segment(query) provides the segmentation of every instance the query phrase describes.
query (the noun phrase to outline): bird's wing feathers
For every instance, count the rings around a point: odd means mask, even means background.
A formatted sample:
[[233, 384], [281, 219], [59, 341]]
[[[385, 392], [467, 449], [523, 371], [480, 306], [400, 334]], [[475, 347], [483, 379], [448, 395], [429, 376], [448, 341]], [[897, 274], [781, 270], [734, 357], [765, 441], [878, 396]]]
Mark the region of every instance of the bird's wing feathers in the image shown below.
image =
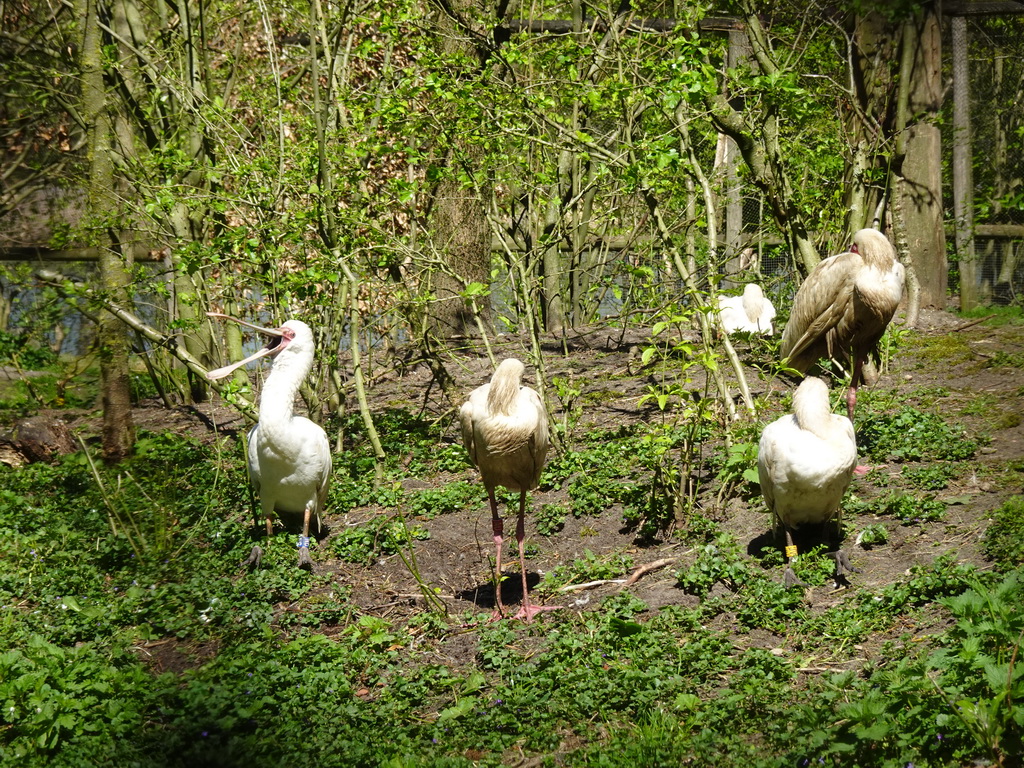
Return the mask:
[[247, 464], [249, 477], [253, 490], [258, 497], [260, 493], [261, 478], [257, 445], [259, 428], [257, 423], [249, 432], [247, 438]]
[[317, 447], [317, 460], [321, 469], [320, 482], [318, 490], [318, 512], [322, 509], [326, 498], [329, 483], [333, 468], [333, 461], [329, 441], [325, 432], [322, 432], [322, 439], [318, 441]]
[[472, 392], [470, 397], [461, 407], [459, 417], [463, 444], [474, 466], [478, 466], [475, 436], [475, 423], [478, 417], [477, 413], [479, 406], [480, 393], [483, 389], [482, 399], [486, 404], [486, 385]]
[[546, 410], [538, 393], [531, 388], [523, 388], [521, 395], [528, 405], [536, 411], [537, 421], [531, 437], [532, 443], [531, 452], [533, 456], [535, 465], [534, 476], [534, 483], [538, 482], [541, 471], [545, 462], [550, 443], [549, 425]]
[[759, 482], [764, 499], [769, 510], [775, 517], [774, 484], [772, 478], [772, 473], [774, 458], [774, 452], [772, 448], [773, 438], [767, 426], [761, 436], [757, 458]]
[[826, 350], [824, 339], [828, 331], [840, 324], [849, 311], [851, 300], [855, 268], [862, 262], [858, 254], [842, 253], [824, 260], [815, 268], [801, 286], [794, 301], [792, 312], [784, 333], [782, 352], [790, 359], [790, 365], [798, 370], [807, 370]]

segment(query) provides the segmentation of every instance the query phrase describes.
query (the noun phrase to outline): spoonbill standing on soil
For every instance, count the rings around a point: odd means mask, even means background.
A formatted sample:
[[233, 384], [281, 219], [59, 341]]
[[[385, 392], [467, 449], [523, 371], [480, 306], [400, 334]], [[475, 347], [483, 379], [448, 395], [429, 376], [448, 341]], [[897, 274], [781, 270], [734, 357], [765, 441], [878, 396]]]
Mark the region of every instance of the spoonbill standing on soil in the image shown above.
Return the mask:
[[499, 514], [494, 487], [501, 486], [520, 493], [516, 534], [522, 578], [523, 604], [515, 617], [531, 621], [536, 613], [550, 608], [531, 604], [528, 597], [527, 573], [524, 553], [526, 492], [537, 487], [549, 446], [548, 418], [542, 400], [536, 391], [520, 384], [525, 369], [522, 362], [516, 359], [506, 359], [497, 368], [490, 382], [475, 389], [460, 410], [462, 439], [472, 462], [479, 470], [488, 495], [492, 516], [492, 527], [496, 553], [495, 563], [497, 616], [505, 614], [501, 598], [501, 560], [503, 540], [503, 521]]
[[755, 283], [746, 284], [742, 296], [719, 297], [718, 302], [720, 318], [726, 333], [743, 332], [757, 333], [771, 336], [774, 332], [775, 307], [765, 296], [760, 286]]
[[[853, 424], [847, 417], [831, 413], [827, 386], [820, 378], [808, 377], [800, 384], [793, 396], [793, 413], [782, 417], [765, 427], [760, 438], [758, 457], [758, 473], [762, 493], [773, 518], [773, 529], [777, 533], [780, 522], [784, 530], [787, 565], [785, 579], [787, 586], [800, 583], [788, 563], [797, 553], [789, 531], [807, 523], [823, 524], [835, 519], [838, 532], [840, 518], [839, 509], [842, 498], [851, 481], [858, 456]], [[857, 572], [841, 549], [832, 554], [836, 561], [836, 577], [842, 576], [847, 571]]]
[[[313, 334], [309, 326], [299, 320], [288, 320], [278, 329], [268, 329], [218, 313], [207, 313], [212, 317], [228, 319], [272, 337], [267, 345], [242, 361], [211, 371], [207, 375], [210, 380], [221, 379], [248, 362], [266, 356], [274, 357], [271, 371], [264, 384], [259, 403], [259, 421], [248, 435], [248, 467], [251, 483], [259, 498], [268, 537], [272, 534], [274, 512], [303, 514], [302, 533], [298, 540], [299, 567], [312, 568], [309, 552], [309, 527], [311, 518], [315, 519], [318, 534], [321, 529], [320, 515], [325, 500], [332, 464], [329, 442], [323, 428], [304, 417], [294, 415], [294, 399], [302, 382], [311, 370], [314, 354]], [[245, 565], [259, 566], [263, 552], [256, 543]]]
[[821, 357], [829, 357], [844, 366], [852, 359], [851, 381], [847, 399], [848, 416], [852, 422], [858, 384], [873, 383], [878, 373], [869, 372], [870, 381], [866, 381], [864, 366], [869, 354], [873, 354], [903, 295], [905, 269], [897, 260], [894, 248], [884, 234], [874, 229], [861, 229], [855, 234], [849, 251], [829, 257], [817, 265], [798, 290], [790, 317], [783, 335], [781, 355], [789, 358], [789, 366], [804, 374]]

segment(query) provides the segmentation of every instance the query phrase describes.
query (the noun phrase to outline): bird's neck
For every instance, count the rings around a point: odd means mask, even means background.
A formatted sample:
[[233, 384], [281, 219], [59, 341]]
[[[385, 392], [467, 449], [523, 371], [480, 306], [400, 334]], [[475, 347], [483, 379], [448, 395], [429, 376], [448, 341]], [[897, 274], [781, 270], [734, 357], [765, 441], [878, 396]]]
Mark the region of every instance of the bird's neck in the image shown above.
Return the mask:
[[492, 381], [488, 394], [488, 411], [493, 414], [509, 415], [512, 405], [516, 400], [520, 387], [520, 382], [518, 378], [501, 376]]
[[763, 305], [764, 301], [763, 297], [752, 294], [745, 293], [742, 298], [742, 305], [749, 320], [756, 321], [760, 316], [763, 310]]
[[859, 253], [865, 264], [883, 271], [891, 270], [895, 260], [893, 255], [888, 248], [869, 247], [860, 249]]
[[260, 400], [259, 424], [267, 435], [279, 429], [287, 429], [294, 415], [294, 400], [301, 384], [311, 369], [312, 360], [288, 358], [278, 358], [275, 363], [264, 385]]
[[828, 400], [822, 400], [799, 397], [799, 391], [793, 402], [793, 414], [801, 429], [809, 432], [823, 439], [827, 439], [831, 433], [830, 429], [831, 413]]

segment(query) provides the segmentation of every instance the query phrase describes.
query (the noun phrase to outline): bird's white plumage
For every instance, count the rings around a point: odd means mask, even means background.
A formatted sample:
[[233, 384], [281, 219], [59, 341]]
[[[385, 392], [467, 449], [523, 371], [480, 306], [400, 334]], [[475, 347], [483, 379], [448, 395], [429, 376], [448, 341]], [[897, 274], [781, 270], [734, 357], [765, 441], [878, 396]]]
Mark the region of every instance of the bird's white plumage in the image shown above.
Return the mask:
[[[277, 512], [303, 514], [303, 532], [300, 541], [300, 565], [311, 565], [308, 554], [309, 522], [314, 520], [318, 534], [322, 525], [320, 516], [325, 502], [332, 464], [329, 441], [324, 430], [309, 419], [294, 414], [294, 403], [299, 387], [311, 370], [314, 357], [314, 339], [310, 327], [299, 320], [288, 320], [278, 329], [254, 328], [273, 337], [274, 341], [242, 362], [268, 355], [273, 356], [274, 362], [260, 395], [258, 424], [249, 432], [248, 467], [251, 482], [258, 497], [269, 535], [272, 520]], [[210, 373], [211, 378], [226, 376], [241, 362]], [[262, 553], [257, 545], [250, 559], [257, 564]]]
[[726, 333], [747, 332], [770, 336], [774, 334], [774, 320], [776, 313], [774, 305], [764, 294], [760, 286], [755, 283], [746, 284], [741, 296], [718, 297], [719, 313], [722, 325]]
[[761, 435], [758, 454], [758, 472], [762, 492], [773, 519], [792, 529], [806, 523], [824, 523], [837, 514], [842, 498], [852, 479], [857, 457], [856, 440], [852, 423], [847, 417], [831, 413], [827, 386], [820, 379], [809, 377], [801, 383], [793, 397], [793, 412], [767, 425]]
[[514, 491], [529, 491], [537, 486], [549, 446], [548, 418], [540, 397], [532, 388], [520, 386], [525, 367], [518, 359], [507, 359], [500, 364], [490, 382], [475, 389], [459, 411], [463, 442], [486, 487], [501, 486]]
[[[496, 548], [496, 575], [501, 576], [502, 523], [497, 507], [494, 489], [501, 486], [520, 493], [517, 533], [523, 590], [523, 607], [517, 616], [530, 620], [541, 607], [530, 604], [527, 594], [526, 569], [524, 555], [524, 521], [526, 492], [537, 487], [549, 447], [548, 418], [540, 396], [533, 389], [520, 385], [525, 367], [518, 359], [506, 359], [499, 365], [490, 382], [475, 389], [460, 410], [460, 423], [463, 442], [473, 464], [480, 472], [490, 503]], [[500, 613], [502, 609], [499, 584], [496, 603]]]

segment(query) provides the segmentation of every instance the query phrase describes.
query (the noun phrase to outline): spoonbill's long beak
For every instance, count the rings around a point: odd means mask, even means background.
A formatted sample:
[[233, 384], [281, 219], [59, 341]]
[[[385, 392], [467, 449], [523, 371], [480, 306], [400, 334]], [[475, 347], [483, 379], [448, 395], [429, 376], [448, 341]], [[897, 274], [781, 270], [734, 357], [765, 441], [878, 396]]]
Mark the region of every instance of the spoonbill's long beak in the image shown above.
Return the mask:
[[281, 342], [286, 333], [279, 329], [272, 329], [259, 326], [222, 313], [208, 312], [206, 316], [226, 319], [250, 328], [271, 337], [271, 341], [267, 345], [253, 354], [238, 362], [216, 369], [207, 372], [207, 378], [212, 381], [224, 378], [238, 368], [243, 366], [252, 361], [279, 352], [281, 348]]

